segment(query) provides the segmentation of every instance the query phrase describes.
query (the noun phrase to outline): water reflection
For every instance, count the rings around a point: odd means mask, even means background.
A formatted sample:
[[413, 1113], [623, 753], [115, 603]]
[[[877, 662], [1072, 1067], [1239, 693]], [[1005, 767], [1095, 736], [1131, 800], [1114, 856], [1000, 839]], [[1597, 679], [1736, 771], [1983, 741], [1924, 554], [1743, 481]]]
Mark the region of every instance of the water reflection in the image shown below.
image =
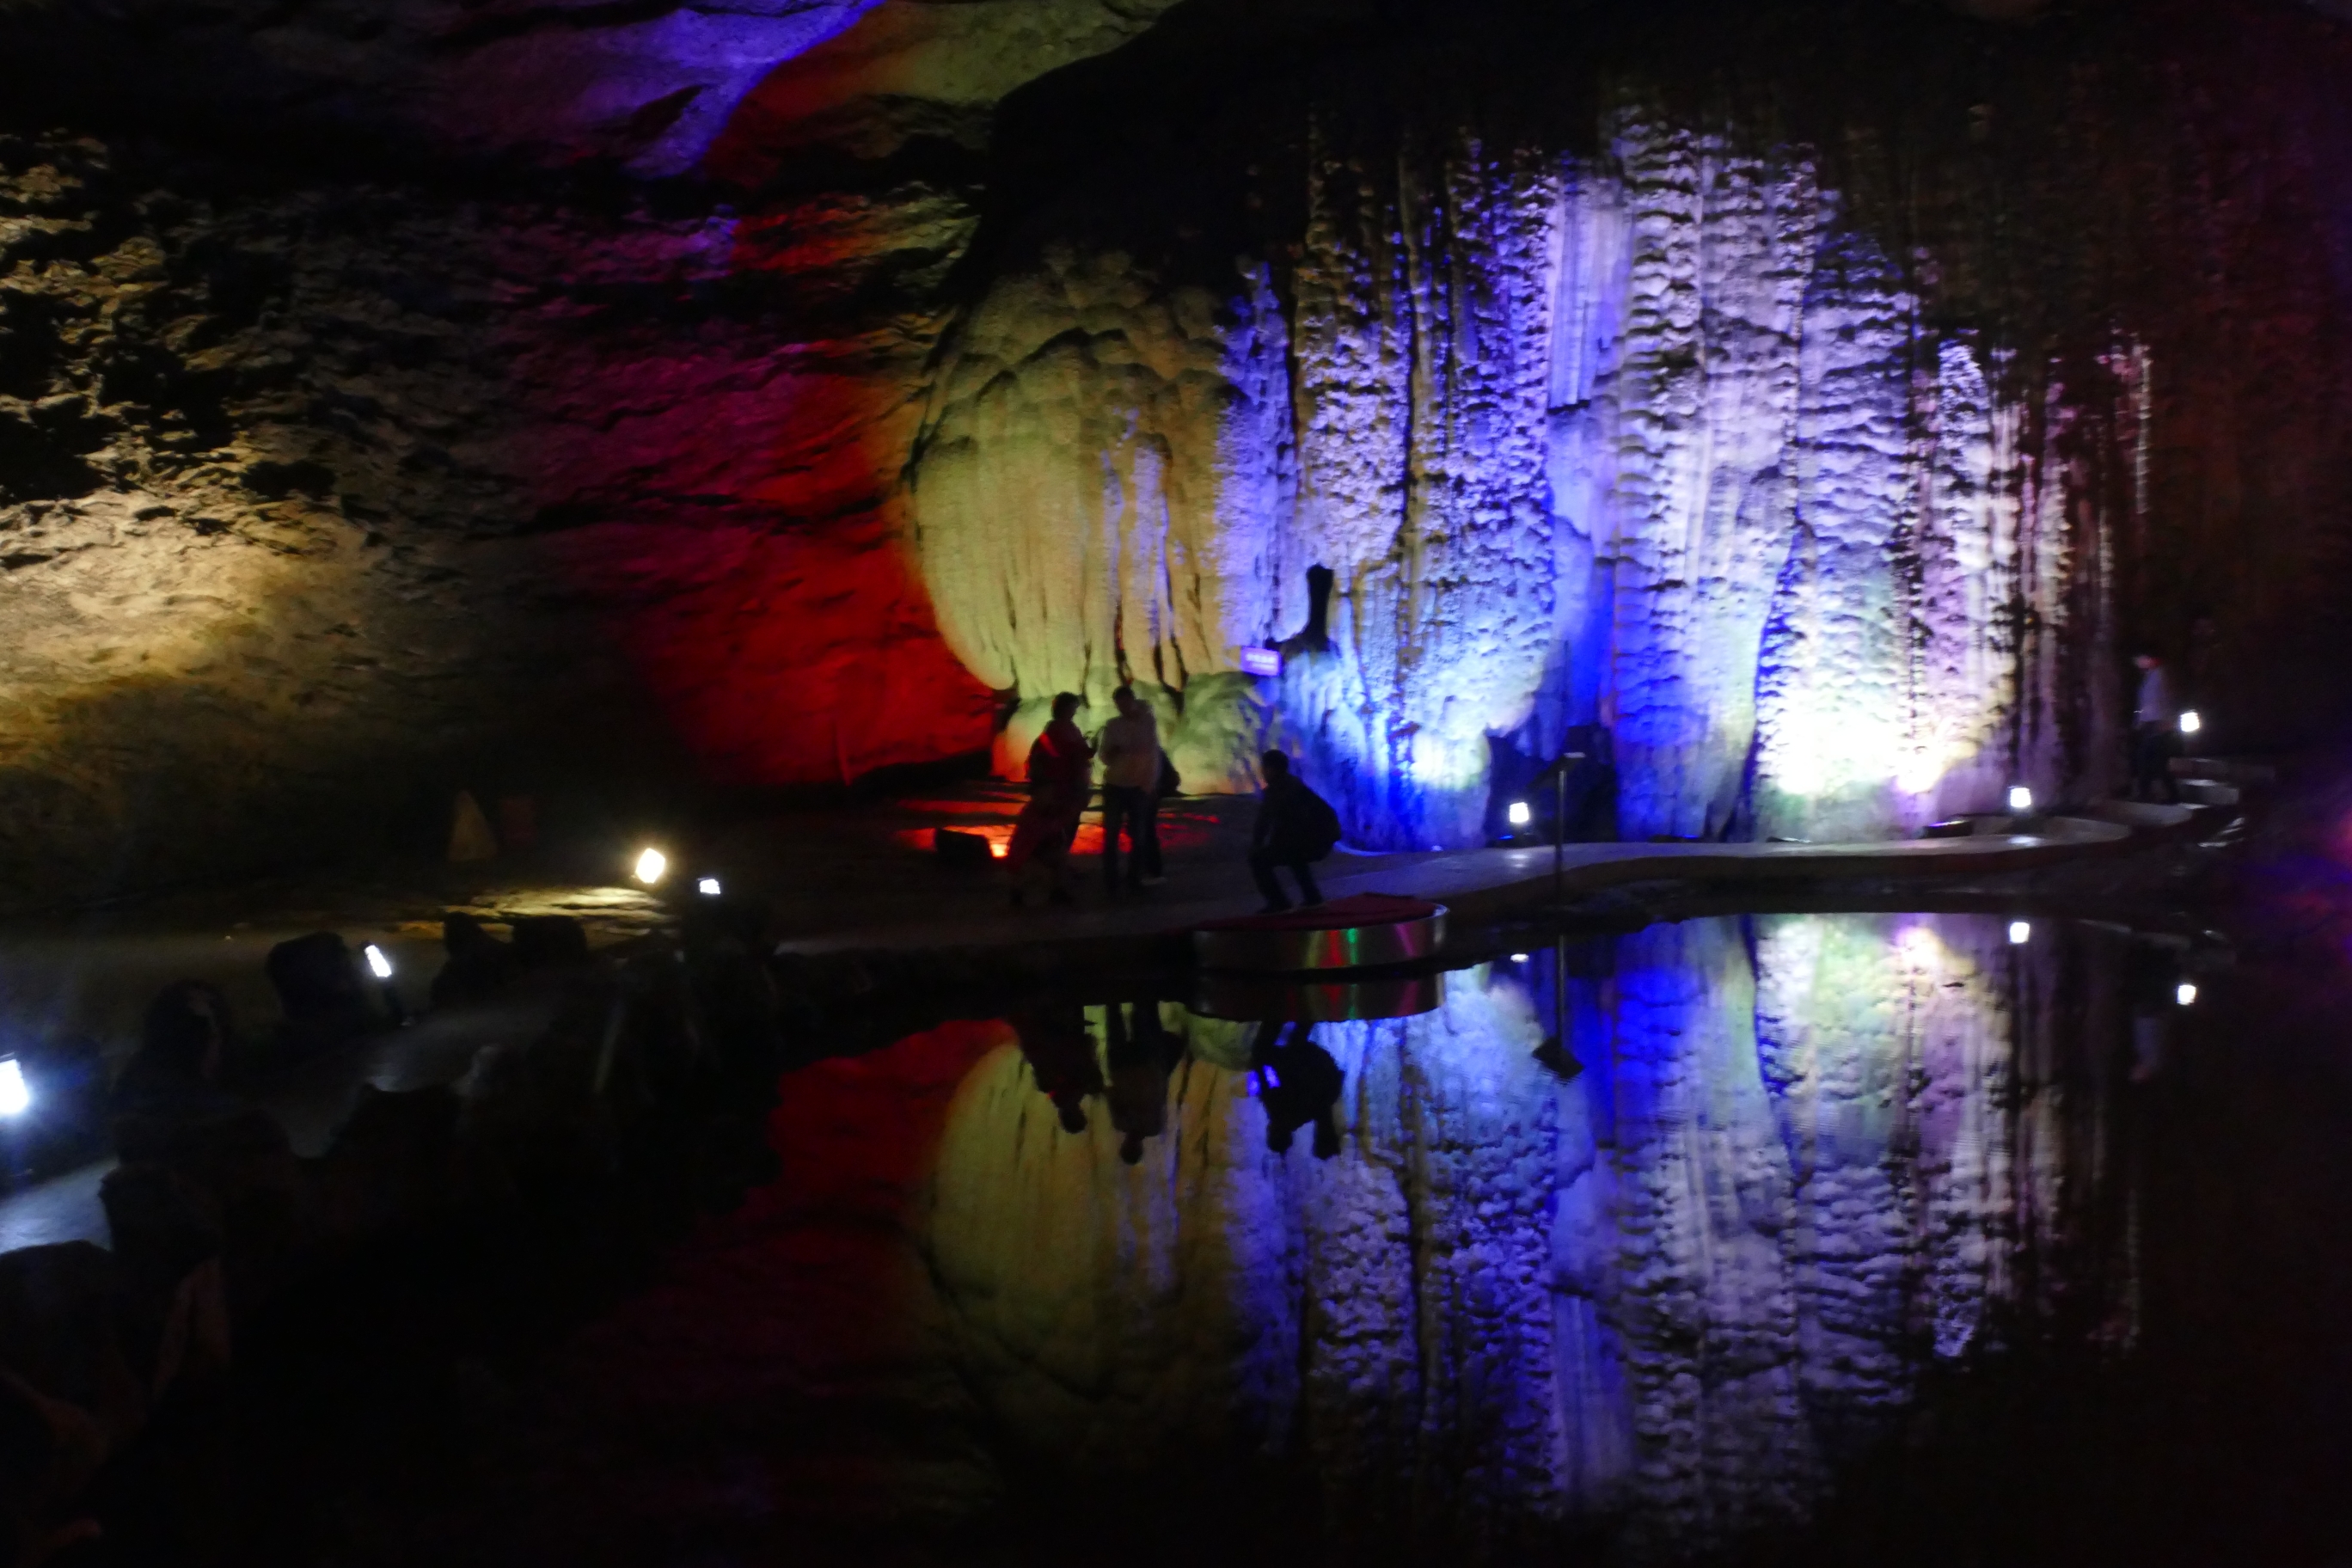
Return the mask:
[[[2126, 1347], [2137, 1331], [2126, 1084], [2161, 1067], [2164, 1014], [2149, 1006], [2169, 957], [2097, 963], [2085, 939], [2012, 943], [2007, 920], [1965, 915], [1785, 915], [1693, 921], [1458, 973], [1418, 1016], [1236, 1023], [1163, 1002], [1034, 1007], [1012, 1018], [1018, 1043], [983, 1058], [957, 1089], [914, 1226], [958, 1374], [994, 1431], [1076, 1473], [1134, 1472], [1204, 1450], [1304, 1462], [1344, 1532], [1439, 1531], [1475, 1545], [1601, 1521], [1635, 1556], [1679, 1555], [1809, 1511], [1840, 1457], [1884, 1432], [1933, 1365], [1975, 1356], [2020, 1333], [2068, 1332]], [[1583, 1068], [1563, 1075], [1548, 1042]]]

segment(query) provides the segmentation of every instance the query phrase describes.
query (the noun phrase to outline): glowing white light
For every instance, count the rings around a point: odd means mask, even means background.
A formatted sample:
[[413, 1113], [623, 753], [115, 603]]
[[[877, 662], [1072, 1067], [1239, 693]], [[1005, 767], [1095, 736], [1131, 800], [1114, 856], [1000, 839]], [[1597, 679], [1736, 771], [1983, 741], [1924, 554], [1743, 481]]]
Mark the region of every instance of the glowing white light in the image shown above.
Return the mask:
[[1530, 955], [1524, 952], [1516, 952], [1510, 955], [1511, 962], [1515, 963], [1525, 963], [1528, 962]]
[[645, 848], [635, 861], [635, 873], [636, 879], [648, 886], [657, 883], [667, 872], [668, 863], [667, 856], [656, 848]]
[[1532, 821], [1532, 808], [1526, 801], [1514, 801], [1507, 807], [1507, 819], [1512, 826], [1526, 826]]
[[32, 1095], [20, 1063], [15, 1058], [0, 1059], [0, 1117], [11, 1118], [22, 1115], [31, 1108]]
[[393, 977], [394, 967], [389, 958], [378, 945], [371, 943], [363, 948], [365, 960], [372, 973], [379, 980], [387, 980]]
[[722, 887], [719, 879], [711, 877], [704, 877], [699, 879], [697, 885], [698, 894], [708, 897], [722, 897]]
[[2194, 735], [2201, 730], [2201, 717], [2196, 710], [2188, 710], [2180, 714], [2179, 723], [2179, 731], [2185, 735]]
[[2031, 940], [2032, 929], [2030, 922], [2023, 921], [2016, 921], [2010, 923], [2008, 930], [2008, 940], [2011, 945], [2026, 945]]
[[2178, 1005], [2183, 1007], [2190, 1006], [2196, 1002], [2198, 995], [2198, 987], [2192, 983], [2184, 981], [2179, 984], [2176, 994]]
[[2019, 785], [2011, 787], [2008, 793], [2008, 807], [2012, 814], [2022, 814], [2030, 812], [2033, 805], [2033, 794], [2028, 786]]

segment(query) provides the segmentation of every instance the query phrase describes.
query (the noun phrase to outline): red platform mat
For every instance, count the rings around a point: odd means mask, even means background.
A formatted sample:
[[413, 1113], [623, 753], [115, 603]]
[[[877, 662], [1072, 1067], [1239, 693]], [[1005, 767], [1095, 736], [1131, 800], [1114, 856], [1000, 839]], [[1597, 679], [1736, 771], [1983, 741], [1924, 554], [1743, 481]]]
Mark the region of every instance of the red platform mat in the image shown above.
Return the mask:
[[1399, 923], [1435, 915], [1441, 906], [1423, 899], [1373, 893], [1354, 895], [1309, 909], [1226, 919], [1204, 923], [1197, 929], [1203, 931], [1265, 931], [1336, 930]]

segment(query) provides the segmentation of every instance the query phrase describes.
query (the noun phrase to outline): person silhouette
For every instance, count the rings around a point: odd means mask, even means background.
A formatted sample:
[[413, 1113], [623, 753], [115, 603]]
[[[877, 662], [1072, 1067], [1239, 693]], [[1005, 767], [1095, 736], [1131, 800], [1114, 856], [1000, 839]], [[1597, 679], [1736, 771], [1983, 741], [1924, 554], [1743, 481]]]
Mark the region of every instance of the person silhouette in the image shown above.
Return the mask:
[[1161, 1024], [1157, 1002], [1145, 1001], [1133, 1004], [1131, 1025], [1127, 1010], [1115, 1002], [1107, 1008], [1108, 1077], [1108, 1100], [1113, 1125], [1122, 1135], [1120, 1157], [1127, 1164], [1139, 1163], [1145, 1141], [1164, 1131], [1170, 1076], [1182, 1051], [1181, 1042]]
[[1087, 1096], [1103, 1092], [1105, 1084], [1096, 1055], [1094, 1037], [1087, 1030], [1082, 1006], [1075, 1003], [1046, 1002], [1013, 1011], [1009, 1018], [1038, 1088], [1055, 1106], [1062, 1127], [1070, 1133], [1083, 1133], [1089, 1126], [1083, 1104]]

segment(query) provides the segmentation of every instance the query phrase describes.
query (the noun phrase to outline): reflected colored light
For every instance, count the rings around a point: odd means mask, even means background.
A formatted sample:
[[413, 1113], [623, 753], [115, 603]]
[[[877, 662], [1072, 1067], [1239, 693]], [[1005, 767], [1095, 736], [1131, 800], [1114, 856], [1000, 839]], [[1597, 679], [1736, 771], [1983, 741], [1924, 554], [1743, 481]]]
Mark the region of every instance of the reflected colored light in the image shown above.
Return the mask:
[[2032, 931], [2031, 923], [2024, 921], [2016, 921], [2010, 923], [2008, 930], [2008, 940], [2011, 945], [2025, 945], [2030, 942]]
[[2179, 716], [2179, 726], [2180, 732], [2185, 735], [2192, 735], [2200, 731], [2202, 725], [2201, 717], [2196, 710], [2187, 710]]
[[2032, 811], [2035, 800], [2032, 791], [2028, 786], [2017, 785], [2009, 790], [2007, 799], [2010, 811], [2014, 814], [2022, 814]]
[[24, 1114], [31, 1108], [32, 1095], [20, 1063], [15, 1058], [0, 1059], [0, 1117], [12, 1118]]
[[697, 889], [701, 896], [715, 898], [722, 896], [722, 885], [717, 878], [704, 877], [698, 881]]
[[2178, 985], [2176, 995], [2179, 1005], [2185, 1007], [2194, 1005], [2198, 997], [2198, 987], [2192, 983], [2184, 981]]
[[364, 958], [372, 973], [379, 980], [387, 980], [393, 977], [394, 967], [388, 956], [380, 946], [370, 942], [363, 949]]
[[1526, 826], [1532, 821], [1532, 811], [1529, 805], [1523, 801], [1515, 801], [1508, 806], [1507, 818], [1512, 826]]
[[647, 847], [641, 852], [635, 864], [635, 876], [639, 882], [649, 886], [657, 883], [667, 871], [667, 857], [656, 848]]

